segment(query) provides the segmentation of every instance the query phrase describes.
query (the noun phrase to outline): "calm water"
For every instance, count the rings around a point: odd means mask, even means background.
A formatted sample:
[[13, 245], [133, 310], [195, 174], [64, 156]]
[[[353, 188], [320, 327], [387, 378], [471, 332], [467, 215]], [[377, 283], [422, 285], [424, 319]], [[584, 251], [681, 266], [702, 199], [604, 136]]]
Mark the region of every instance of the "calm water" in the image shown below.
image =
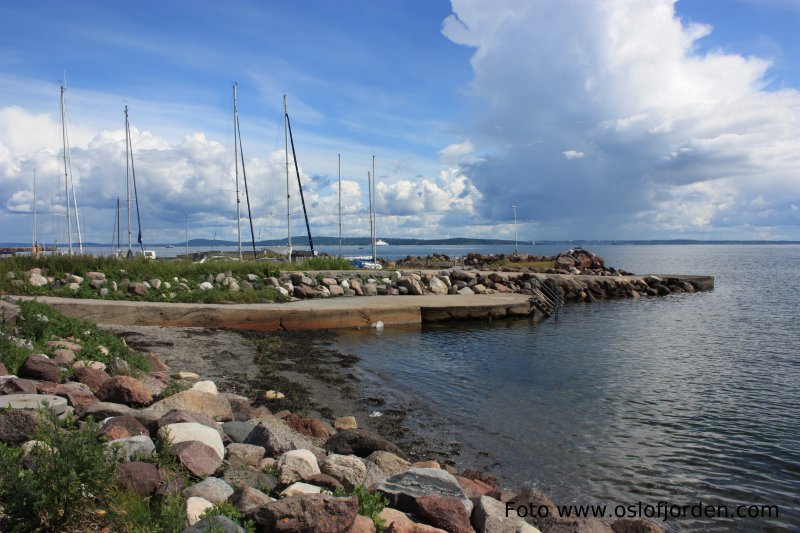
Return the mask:
[[690, 519], [666, 522], [667, 530], [742, 531], [800, 530], [800, 324], [800, 246], [597, 246], [591, 250], [607, 259], [605, 263], [639, 273], [694, 273], [715, 275], [717, 288], [712, 292], [647, 299], [569, 305], [558, 318], [536, 324], [527, 320], [426, 327], [421, 331], [348, 332], [339, 337], [339, 349], [361, 356], [360, 366], [367, 383], [397, 403], [408, 402], [420, 410], [419, 430], [459, 444], [463, 453], [456, 459], [459, 466], [487, 466], [512, 486], [535, 485], [560, 503], [624, 505], [665, 501], [681, 505], [702, 502], [715, 505], [766, 504], [780, 506], [778, 519]]

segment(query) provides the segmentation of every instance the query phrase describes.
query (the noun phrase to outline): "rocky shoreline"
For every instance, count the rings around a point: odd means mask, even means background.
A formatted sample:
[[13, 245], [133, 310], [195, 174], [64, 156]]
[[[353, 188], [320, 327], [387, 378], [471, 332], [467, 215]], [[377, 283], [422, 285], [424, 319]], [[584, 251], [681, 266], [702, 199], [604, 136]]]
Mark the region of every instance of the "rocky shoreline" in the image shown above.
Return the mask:
[[[564, 301], [593, 301], [597, 299], [632, 298], [709, 290], [713, 287], [713, 278], [691, 276], [637, 276], [621, 269], [606, 266], [602, 258], [582, 249], [567, 251], [552, 257], [526, 256], [484, 256], [469, 253], [459, 266], [445, 267], [450, 261], [446, 256], [423, 259], [408, 257], [400, 261], [386, 263], [392, 270], [360, 271], [285, 272], [278, 274], [265, 273], [254, 266], [252, 272], [245, 273], [228, 270], [205, 274], [202, 278], [191, 279], [176, 276], [170, 279], [131, 275], [127, 271], [67, 273], [55, 277], [39, 267], [22, 272], [8, 271], [6, 280], [12, 291], [23, 294], [52, 295], [101, 299], [122, 299], [156, 301], [203, 301], [203, 295], [215, 292], [232, 297], [247, 292], [260, 295], [271, 294], [278, 302], [342, 297], [385, 296], [461, 295], [517, 293], [528, 294], [535, 293], [538, 286], [544, 284]], [[270, 300], [259, 298], [261, 304]], [[540, 265], [553, 265], [546, 269]], [[443, 268], [431, 270], [435, 265]]]
[[[231, 504], [255, 531], [357, 531], [432, 532], [437, 531], [650, 532], [661, 531], [656, 524], [638, 519], [619, 519], [610, 524], [591, 518], [559, 518], [555, 505], [543, 494], [530, 488], [515, 494], [502, 489], [491, 474], [455, 470], [452, 466], [411, 459], [405, 452], [375, 432], [363, 429], [355, 418], [305, 409], [294, 412], [281, 408], [288, 395], [277, 387], [248, 396], [229, 391], [225, 378], [216, 383], [202, 372], [195, 374], [178, 359], [169, 367], [153, 351], [146, 355], [153, 370], [139, 374], [121, 359], [105, 364], [82, 357], [82, 339], [54, 339], [50, 356], [30, 354], [19, 368], [18, 377], [0, 376], [0, 399], [14, 408], [0, 412], [0, 442], [19, 447], [19, 459], [35, 470], [43, 446], [32, 441], [43, 420], [36, 408], [45, 398], [60, 416], [74, 416], [82, 427], [90, 416], [102, 421], [96, 435], [110, 447], [119, 448], [126, 459], [117, 466], [117, 483], [143, 498], [156, 498], [165, 493], [180, 494], [187, 519], [187, 531], [246, 531], [231, 518], [223, 515], [200, 518], [205, 509]], [[231, 368], [247, 373], [256, 371], [235, 363], [236, 345], [230, 337], [221, 339], [232, 355], [226, 362], [231, 384], [239, 382]], [[180, 466], [178, 475], [165, 471], [159, 455], [170, 449]], [[507, 501], [515, 508], [539, 509], [547, 517], [507, 515]], [[3, 303], [3, 322], [11, 325], [20, 316], [17, 306]], [[188, 350], [203, 337], [196, 334], [184, 349]], [[71, 368], [68, 379], [62, 379], [63, 368]], [[123, 335], [136, 347], [135, 335]]]

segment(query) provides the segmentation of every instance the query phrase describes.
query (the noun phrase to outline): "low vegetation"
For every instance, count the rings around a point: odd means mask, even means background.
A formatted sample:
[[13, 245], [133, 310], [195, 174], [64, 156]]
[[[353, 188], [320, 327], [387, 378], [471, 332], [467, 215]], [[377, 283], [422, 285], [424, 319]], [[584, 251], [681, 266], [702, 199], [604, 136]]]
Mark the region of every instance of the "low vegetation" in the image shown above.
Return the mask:
[[65, 316], [51, 307], [36, 301], [19, 302], [21, 314], [17, 321], [16, 331], [8, 324], [4, 324], [0, 332], [0, 360], [11, 374], [15, 374], [30, 353], [41, 353], [52, 355], [58, 346], [48, 346], [48, 342], [54, 339], [75, 339], [82, 347], [81, 351], [75, 354], [78, 360], [98, 361], [108, 364], [118, 357], [127, 362], [133, 370], [146, 371], [150, 368], [145, 356], [129, 349], [121, 339], [112, 333], [98, 328], [94, 323]]

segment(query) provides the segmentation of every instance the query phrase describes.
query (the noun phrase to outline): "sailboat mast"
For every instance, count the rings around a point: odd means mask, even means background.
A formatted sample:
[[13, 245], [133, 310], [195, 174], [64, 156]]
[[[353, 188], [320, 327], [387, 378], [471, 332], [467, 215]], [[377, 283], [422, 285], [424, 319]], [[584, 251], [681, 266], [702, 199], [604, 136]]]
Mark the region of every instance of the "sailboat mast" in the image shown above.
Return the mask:
[[342, 199], [341, 178], [341, 154], [338, 154], [338, 212], [339, 234], [339, 258], [342, 258], [342, 218], [341, 203]]
[[287, 97], [284, 93], [284, 118], [285, 140], [285, 154], [286, 176], [287, 206], [287, 235], [288, 257], [289, 262], [292, 263], [292, 248], [291, 225], [290, 187], [289, 170], [288, 147], [288, 116]]
[[131, 259], [133, 255], [132, 248], [131, 215], [131, 191], [130, 168], [130, 149], [128, 106], [126, 105], [124, 110], [125, 116], [125, 131], [126, 153], [126, 176], [127, 198], [127, 223], [128, 245], [127, 257]]
[[240, 205], [239, 190], [238, 153], [237, 126], [238, 120], [237, 111], [236, 90], [237, 84], [233, 83], [233, 107], [234, 135], [234, 149], [236, 189], [236, 206], [237, 228], [238, 252], [239, 260], [242, 260], [241, 229], [240, 226]]
[[372, 191], [372, 179], [371, 174], [368, 170], [367, 182], [368, 180], [368, 190], [369, 212], [368, 217], [370, 233], [370, 240], [372, 255], [372, 261], [374, 261], [374, 248], [371, 246], [374, 241], [372, 218], [373, 207], [372, 202], [373, 198]]
[[290, 121], [287, 110], [286, 115], [286, 122], [288, 129], [289, 137], [289, 141], [291, 145], [294, 165], [296, 173], [299, 191], [305, 222], [311, 255], [312, 257], [315, 255], [312, 235], [311, 234], [309, 220], [304, 198], [303, 190], [299, 171], [299, 167], [296, 154]]
[[[257, 256], [251, 206], [249, 195], [249, 189], [246, 175], [245, 162], [241, 137], [241, 131], [237, 112], [235, 115], [235, 126], [234, 135], [238, 137], [238, 141], [239, 153], [237, 157], [241, 157], [242, 176], [243, 178], [245, 189], [245, 195], [247, 204], [249, 225], [251, 232], [251, 239], [253, 254], [253, 259], [256, 260]], [[241, 239], [240, 242], [240, 250], [239, 252], [241, 261], [242, 256], [241, 247]]]
[[62, 84], [60, 88], [61, 92], [61, 110], [62, 132], [63, 154], [65, 189], [65, 195], [67, 211], [67, 226], [68, 252], [71, 256], [73, 252], [72, 247], [71, 224], [71, 212], [69, 190], [69, 181], [67, 161], [68, 157], [67, 150], [66, 127], [65, 112], [65, 107], [64, 96], [65, 88]]
[[372, 159], [372, 199], [371, 203], [372, 207], [372, 215], [371, 219], [372, 233], [372, 251], [373, 261], [377, 261], [376, 238], [377, 229], [376, 224], [376, 213], [377, 209], [376, 200], [376, 185], [375, 162], [375, 157], [373, 154]]
[[33, 204], [32, 239], [32, 255], [37, 255], [37, 247], [36, 224], [37, 220], [36, 199], [36, 168], [34, 168], [33, 175]]

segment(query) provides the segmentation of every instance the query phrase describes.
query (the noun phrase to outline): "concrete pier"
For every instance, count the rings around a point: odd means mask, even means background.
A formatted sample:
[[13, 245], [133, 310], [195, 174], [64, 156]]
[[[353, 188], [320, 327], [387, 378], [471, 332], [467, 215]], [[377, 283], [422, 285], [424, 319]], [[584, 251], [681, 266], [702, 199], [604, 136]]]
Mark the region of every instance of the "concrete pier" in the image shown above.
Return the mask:
[[[520, 294], [473, 295], [380, 296], [305, 300], [288, 303], [242, 304], [196, 304], [60, 298], [56, 297], [39, 297], [35, 299], [53, 307], [67, 316], [89, 320], [100, 324], [165, 326], [170, 327], [200, 327], [266, 331], [291, 330], [289, 331], [373, 327], [379, 320], [385, 325], [414, 324], [452, 320], [502, 318], [531, 315], [534, 311], [528, 295]], [[33, 299], [30, 297], [12, 296], [11, 299]]]

